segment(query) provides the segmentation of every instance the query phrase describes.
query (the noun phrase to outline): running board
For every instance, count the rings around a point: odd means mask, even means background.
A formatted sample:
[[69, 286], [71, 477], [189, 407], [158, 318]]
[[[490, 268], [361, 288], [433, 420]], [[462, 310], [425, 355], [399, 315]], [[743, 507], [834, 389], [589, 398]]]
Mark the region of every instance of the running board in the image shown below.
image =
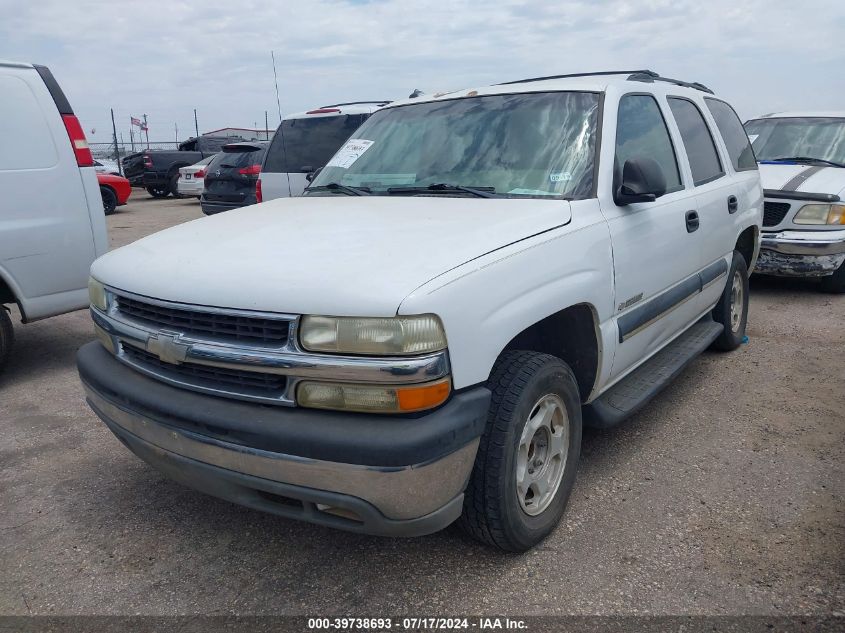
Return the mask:
[[682, 372], [688, 364], [709, 347], [712, 342], [721, 335], [724, 326], [707, 316], [691, 327], [666, 347], [599, 397], [583, 408], [584, 425], [596, 428], [607, 428], [617, 425], [640, 409]]

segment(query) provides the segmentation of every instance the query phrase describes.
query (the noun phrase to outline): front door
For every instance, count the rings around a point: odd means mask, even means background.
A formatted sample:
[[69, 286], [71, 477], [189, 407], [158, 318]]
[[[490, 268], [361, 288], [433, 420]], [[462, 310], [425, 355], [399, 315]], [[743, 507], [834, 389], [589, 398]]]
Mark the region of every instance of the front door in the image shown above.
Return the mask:
[[645, 94], [626, 94], [619, 101], [616, 136], [616, 171], [619, 176], [626, 160], [636, 157], [652, 158], [662, 167], [668, 191], [656, 201], [617, 206], [611, 198], [600, 199], [611, 233], [615, 279], [615, 301], [618, 344], [611, 372], [611, 380], [620, 377], [661, 347], [696, 318], [697, 302], [693, 300], [699, 291], [699, 272], [702, 253], [701, 233], [695, 229], [696, 199], [692, 188], [685, 187], [663, 111], [654, 96]]

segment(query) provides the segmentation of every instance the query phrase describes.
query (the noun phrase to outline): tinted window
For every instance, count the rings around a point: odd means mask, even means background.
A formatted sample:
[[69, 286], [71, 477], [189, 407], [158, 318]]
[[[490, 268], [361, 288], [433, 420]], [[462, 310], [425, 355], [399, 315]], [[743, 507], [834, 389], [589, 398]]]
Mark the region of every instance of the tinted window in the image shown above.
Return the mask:
[[245, 167], [261, 163], [266, 152], [266, 147], [251, 151], [225, 151], [215, 155], [209, 164], [209, 171], [219, 167]]
[[279, 127], [272, 141], [263, 170], [267, 172], [296, 173], [304, 173], [325, 165], [332, 156], [369, 115], [342, 115], [284, 120]]
[[809, 117], [777, 118], [774, 117], [749, 121], [745, 126], [759, 160], [764, 161], [801, 157], [831, 161], [840, 165], [845, 165], [845, 118], [821, 117]]
[[714, 119], [718, 129], [725, 143], [734, 168], [737, 171], [752, 169], [757, 169], [757, 165], [752, 148], [747, 135], [738, 117], [732, 108], [724, 102], [708, 98], [704, 99]]
[[695, 186], [700, 185], [715, 179], [724, 174], [713, 139], [700, 111], [696, 105], [686, 99], [676, 98], [669, 98], [668, 102], [679, 128], [689, 161]]
[[649, 95], [626, 95], [620, 100], [618, 116], [616, 142], [616, 167], [621, 170], [627, 160], [634, 157], [646, 157], [654, 159], [661, 167], [666, 181], [667, 191], [675, 191], [682, 188], [676, 157], [666, 125], [656, 100]]
[[416, 195], [387, 191], [395, 187], [426, 187], [434, 183], [493, 188], [496, 193], [513, 196], [560, 196], [583, 199], [592, 195], [595, 143], [598, 121], [599, 99], [597, 94], [581, 92], [551, 92], [482, 96], [421, 103], [385, 109], [374, 114], [355, 134], [355, 139], [362, 141], [364, 148], [354, 156], [352, 151], [340, 152], [311, 185], [312, 191], [329, 182], [369, 187], [373, 192], [394, 195]]

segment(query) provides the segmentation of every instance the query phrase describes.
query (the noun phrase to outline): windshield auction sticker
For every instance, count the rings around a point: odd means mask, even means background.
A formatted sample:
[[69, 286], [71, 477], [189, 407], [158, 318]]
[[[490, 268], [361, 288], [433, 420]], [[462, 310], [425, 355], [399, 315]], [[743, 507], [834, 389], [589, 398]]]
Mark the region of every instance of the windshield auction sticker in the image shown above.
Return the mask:
[[346, 143], [333, 157], [326, 165], [330, 167], [338, 167], [346, 169], [350, 167], [359, 157], [371, 147], [374, 141], [362, 139], [349, 139]]

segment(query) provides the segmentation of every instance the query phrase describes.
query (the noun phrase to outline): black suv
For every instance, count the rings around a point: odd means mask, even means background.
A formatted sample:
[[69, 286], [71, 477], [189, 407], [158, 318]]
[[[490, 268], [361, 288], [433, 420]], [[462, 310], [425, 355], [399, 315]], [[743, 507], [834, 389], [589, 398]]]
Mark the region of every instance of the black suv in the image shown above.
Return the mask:
[[231, 143], [223, 146], [222, 151], [211, 161], [206, 169], [204, 190], [200, 200], [203, 214], [210, 215], [256, 203], [256, 184], [269, 143], [257, 141]]

